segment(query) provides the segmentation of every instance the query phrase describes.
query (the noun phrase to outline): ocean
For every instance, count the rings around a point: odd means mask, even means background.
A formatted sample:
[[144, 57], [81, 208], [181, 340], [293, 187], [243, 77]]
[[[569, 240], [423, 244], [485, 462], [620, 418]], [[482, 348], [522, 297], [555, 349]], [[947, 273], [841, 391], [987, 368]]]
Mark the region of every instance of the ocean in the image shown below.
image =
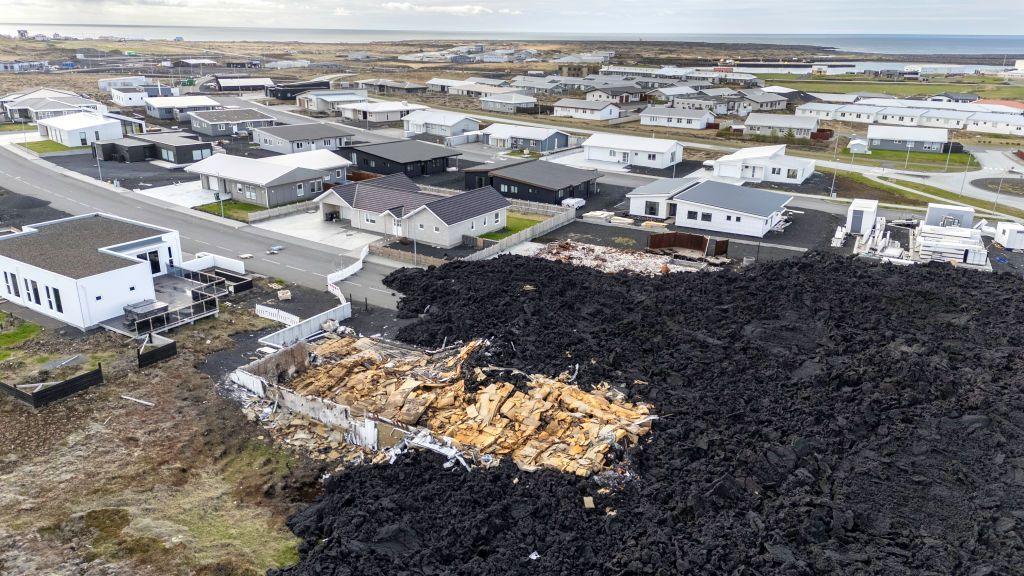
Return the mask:
[[363, 30], [235, 27], [153, 26], [139, 25], [89, 25], [26, 23], [0, 23], [0, 33], [12, 35], [19, 29], [28, 29], [30, 33], [51, 35], [55, 33], [82, 38], [114, 37], [154, 40], [171, 40], [179, 36], [192, 41], [237, 41], [257, 39], [262, 41], [336, 43], [354, 43], [378, 41], [419, 40], [492, 40], [673, 41], [723, 43], [747, 43], [822, 46], [844, 51], [892, 54], [913, 54], [918, 55], [950, 54], [961, 55], [984, 54], [1024, 55], [1024, 36], [911, 35], [773, 35], [727, 34], [655, 34], [519, 32], [513, 31], [489, 32], [483, 37], [479, 31]]

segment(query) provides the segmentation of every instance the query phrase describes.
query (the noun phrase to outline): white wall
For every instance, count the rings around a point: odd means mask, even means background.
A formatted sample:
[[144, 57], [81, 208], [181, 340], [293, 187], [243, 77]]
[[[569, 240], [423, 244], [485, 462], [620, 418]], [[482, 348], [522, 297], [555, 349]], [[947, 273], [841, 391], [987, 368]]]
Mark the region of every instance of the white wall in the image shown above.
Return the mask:
[[[585, 159], [656, 168], [664, 168], [679, 162], [682, 158], [683, 152], [682, 145], [677, 144], [672, 152], [666, 153], [655, 153], [591, 146], [584, 146]], [[628, 154], [628, 159], [624, 161], [622, 157], [623, 153]], [[653, 154], [654, 158], [650, 158], [649, 154]]]
[[699, 119], [676, 117], [649, 115], [642, 114], [640, 120], [641, 125], [647, 125], [664, 127], [677, 128], [701, 130], [706, 128], [708, 122], [713, 121], [713, 117], [709, 114], [703, 118]]
[[[83, 319], [75, 280], [2, 256], [0, 256], [0, 294], [11, 302], [82, 329], [88, 326]], [[50, 309], [45, 288], [51, 287], [51, 300], [53, 296], [52, 288], [59, 290], [63, 312], [57, 312], [56, 307]], [[37, 282], [40, 298], [40, 304], [36, 304], [25, 287], [25, 279]], [[13, 289], [8, 291], [8, 282], [5, 282], [3, 272], [15, 275], [18, 286], [17, 297]], [[9, 275], [7, 281], [11, 280]]]
[[145, 105], [144, 101], [147, 96], [146, 92], [132, 92], [126, 93], [114, 91], [112, 94], [112, 101], [120, 106], [137, 107], [141, 107]]
[[[720, 209], [679, 200], [675, 200], [678, 206], [675, 225], [709, 231], [759, 237], [763, 237], [781, 218], [781, 214], [777, 213], [768, 219]], [[703, 221], [700, 216], [705, 213], [711, 213], [711, 221]], [[697, 219], [688, 218], [690, 210], [697, 212]]]
[[[666, 198], [662, 196], [637, 196], [629, 198], [629, 214], [637, 216], [643, 216], [663, 219], [668, 217], [668, 202]], [[658, 204], [657, 214], [646, 214], [646, 206], [647, 202], [654, 202]]]
[[156, 298], [148, 262], [139, 260], [138, 264], [87, 278], [78, 280], [78, 292], [85, 326], [91, 326], [122, 314], [124, 306], [144, 300]]
[[49, 139], [70, 147], [82, 146], [80, 135], [84, 132], [87, 146], [98, 140], [116, 139], [123, 136], [123, 130], [120, 122], [116, 121], [103, 122], [103, 123], [78, 130], [58, 130], [53, 128], [40, 125], [41, 129], [45, 128]]
[[616, 106], [609, 106], [601, 110], [595, 110], [565, 107], [555, 107], [553, 115], [557, 117], [570, 117], [579, 119], [596, 120], [604, 120], [618, 118], [620, 114], [620, 109]]

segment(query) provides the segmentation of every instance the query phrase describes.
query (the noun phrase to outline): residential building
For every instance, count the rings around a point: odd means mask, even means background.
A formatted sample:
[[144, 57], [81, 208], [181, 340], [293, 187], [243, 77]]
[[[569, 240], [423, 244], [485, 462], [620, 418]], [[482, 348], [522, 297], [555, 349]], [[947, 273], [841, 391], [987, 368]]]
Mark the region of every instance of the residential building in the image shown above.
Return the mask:
[[348, 170], [352, 163], [331, 150], [320, 149], [303, 152], [266, 157], [259, 160], [263, 162], [288, 167], [311, 169], [321, 171], [325, 184], [338, 184], [347, 182]]
[[369, 124], [379, 124], [399, 122], [407, 115], [415, 111], [429, 109], [426, 105], [412, 104], [404, 102], [364, 102], [334, 105], [334, 110], [344, 118], [352, 121], [363, 122]]
[[321, 149], [330, 150], [338, 150], [351, 142], [354, 133], [336, 124], [315, 122], [307, 124], [303, 124], [257, 127], [252, 130], [252, 141], [262, 149], [285, 154]]
[[357, 86], [370, 92], [380, 94], [412, 94], [425, 92], [427, 88], [426, 85], [403, 81], [395, 81], [387, 79], [370, 79], [366, 80], [355, 81]]
[[612, 86], [595, 88], [586, 92], [586, 100], [600, 102], [611, 102], [623, 104], [643, 101], [645, 90], [637, 86], [633, 85], [631, 86]]
[[447, 93], [454, 95], [475, 98], [500, 94], [520, 93], [519, 89], [511, 87], [496, 86], [489, 84], [467, 82], [448, 87]]
[[200, 68], [219, 65], [217, 61], [211, 59], [199, 58], [189, 58], [175, 61], [172, 62], [172, 67], [181, 68]]
[[607, 133], [595, 133], [583, 142], [584, 158], [588, 160], [617, 163], [623, 165], [638, 166], [659, 169], [669, 167], [683, 160], [683, 146], [678, 141]]
[[980, 98], [977, 94], [971, 93], [964, 93], [944, 92], [927, 98], [927, 100], [937, 102], [973, 103], [979, 100]]
[[188, 112], [218, 109], [222, 107], [218, 101], [206, 96], [192, 95], [185, 96], [149, 97], [145, 99], [146, 112], [148, 116], [163, 120], [175, 120], [181, 122], [189, 121]]
[[699, 130], [707, 129], [708, 125], [716, 121], [715, 115], [706, 110], [679, 108], [664, 106], [649, 106], [640, 113], [640, 125]]
[[460, 113], [427, 109], [412, 112], [403, 118], [404, 131], [408, 134], [425, 134], [442, 137], [458, 136], [467, 132], [479, 130], [479, 121]]
[[744, 123], [744, 135], [789, 136], [806, 139], [818, 130], [818, 119], [813, 117], [780, 114], [750, 113]]
[[467, 80], [460, 80], [441, 78], [433, 78], [426, 83], [427, 91], [434, 92], [447, 93], [451, 87], [466, 84]]
[[888, 150], [905, 152], [909, 151], [920, 152], [941, 153], [945, 151], [945, 146], [949, 141], [948, 130], [932, 128], [907, 127], [872, 125], [868, 127], [867, 138], [870, 144], [871, 150]]
[[537, 98], [519, 93], [506, 93], [479, 97], [479, 100], [482, 110], [508, 114], [523, 113], [531, 113], [536, 110], [537, 102]]
[[87, 111], [106, 113], [109, 109], [104, 105], [94, 100], [80, 96], [72, 92], [61, 90], [44, 88], [18, 93], [10, 94], [0, 99], [4, 114], [11, 122], [35, 122], [42, 119], [63, 115]]
[[136, 134], [115, 139], [93, 142], [93, 153], [99, 159], [106, 161], [131, 162], [139, 162], [151, 160], [160, 160], [174, 167], [183, 166], [212, 156], [212, 143], [196, 140], [193, 135], [181, 132], [162, 132], [158, 133]]
[[581, 169], [541, 160], [532, 160], [504, 166], [482, 165], [465, 169], [465, 186], [466, 190], [488, 185], [499, 191], [503, 196], [530, 201], [557, 204], [568, 198], [588, 198], [598, 191], [597, 179], [602, 175], [597, 171]]
[[871, 124], [875, 122], [879, 113], [883, 108], [874, 106], [855, 104], [857, 105], [845, 105], [840, 107], [834, 115], [834, 119], [846, 122]]
[[402, 173], [411, 178], [447, 172], [453, 158], [462, 154], [451, 148], [415, 140], [401, 140], [389, 142], [351, 146], [342, 151], [343, 156], [349, 159], [356, 169], [379, 174], [389, 174]]
[[353, 182], [334, 187], [317, 198], [323, 217], [329, 221], [342, 221], [355, 228], [413, 241], [441, 248], [451, 248], [463, 244], [463, 236], [476, 236], [504, 229], [510, 202], [490, 186], [486, 186], [454, 195], [440, 195], [427, 192], [401, 173], [386, 176]]
[[768, 232], [778, 228], [783, 221], [786, 208], [793, 197], [764, 190], [709, 180], [701, 181], [691, 178], [660, 180], [638, 188], [626, 195], [630, 202], [630, 214], [660, 219], [671, 219], [676, 226], [712, 232], [758, 237], [764, 237]]
[[742, 97], [751, 103], [752, 111], [760, 112], [785, 110], [789, 102], [787, 98], [778, 94], [764, 91], [760, 89], [743, 89], [738, 92]]
[[5, 60], [0, 62], [0, 73], [13, 73], [40, 72], [48, 70], [50, 65], [48, 61], [33, 61]]
[[520, 76], [513, 79], [510, 86], [526, 94], [561, 94], [567, 91], [567, 87], [556, 77], [551, 76], [545, 77]]
[[606, 102], [564, 98], [557, 101], [554, 105], [553, 115], [557, 117], [569, 117], [588, 120], [607, 120], [617, 118], [621, 115], [621, 110], [618, 106], [611, 102]]
[[38, 132], [44, 138], [69, 147], [89, 146], [96, 141], [122, 137], [123, 133], [121, 124], [118, 120], [106, 117], [100, 114], [91, 112], [79, 112], [70, 114], [43, 119], [37, 122]]
[[225, 136], [230, 136], [257, 128], [273, 126], [276, 122], [274, 117], [254, 109], [246, 108], [237, 108], [233, 109], [215, 110], [193, 112], [189, 113], [192, 132], [214, 137]]
[[311, 80], [279, 84], [266, 87], [264, 93], [266, 97], [278, 100], [295, 100], [298, 95], [312, 91], [330, 90], [332, 83], [328, 80]]
[[365, 90], [313, 90], [298, 95], [295, 99], [298, 106], [305, 110], [323, 113], [337, 112], [337, 107], [344, 104], [363, 103], [367, 101], [367, 94]]
[[931, 110], [926, 110], [919, 116], [917, 125], [923, 127], [956, 129], [965, 129], [971, 117], [975, 115], [974, 113], [957, 111]]
[[923, 109], [890, 107], [881, 109], [876, 115], [875, 122], [883, 124], [906, 126], [917, 126], [920, 122], [922, 116], [928, 111]]
[[834, 104], [819, 102], [812, 102], [798, 106], [795, 110], [795, 116], [808, 116], [817, 118], [820, 120], [831, 120], [835, 119], [838, 112], [844, 106], [841, 104]]
[[21, 232], [0, 237], [0, 266], [4, 279], [3, 296], [10, 302], [80, 329], [85, 330], [123, 314], [125, 306], [157, 298], [152, 278], [166, 274], [182, 259], [178, 231], [104, 214], [94, 213], [24, 226]]
[[801, 184], [815, 172], [816, 163], [812, 159], [786, 156], [786, 145], [774, 145], [748, 148], [743, 148], [733, 153], [705, 163], [711, 166], [714, 176], [719, 179], [729, 179], [752, 183], [771, 182], [794, 184]]
[[647, 91], [648, 98], [654, 101], [662, 103], [671, 102], [675, 98], [679, 96], [689, 96], [697, 93], [697, 90], [689, 86], [666, 86]]
[[1024, 116], [1016, 115], [985, 113], [974, 113], [966, 123], [966, 130], [974, 132], [980, 132], [1013, 135], [1024, 135]]
[[753, 108], [750, 101], [740, 95], [707, 95], [702, 93], [678, 96], [673, 99], [672, 106], [676, 108], [695, 110], [704, 110], [717, 115], [730, 115], [745, 116], [751, 112]]
[[324, 191], [324, 172], [319, 169], [282, 165], [258, 159], [224, 154], [215, 154], [184, 169], [188, 172], [200, 175], [202, 190], [228, 194], [232, 200], [263, 206], [269, 208], [314, 198]]
[[140, 87], [112, 87], [110, 90], [111, 97], [114, 103], [123, 107], [143, 107], [145, 104], [145, 99], [149, 96], [146, 90]]
[[126, 76], [122, 77], [100, 79], [98, 82], [99, 89], [109, 93], [112, 88], [128, 88], [141, 86], [149, 83], [148, 79], [144, 76]]
[[481, 140], [484, 144], [510, 150], [528, 150], [536, 152], [548, 152], [568, 147], [569, 135], [565, 132], [552, 128], [547, 128], [496, 123], [490, 125], [481, 131]]
[[232, 77], [230, 78], [217, 76], [215, 82], [216, 86], [219, 91], [228, 92], [241, 92], [245, 91], [249, 92], [260, 91], [264, 91], [275, 86], [274, 82], [270, 78], [262, 77]]

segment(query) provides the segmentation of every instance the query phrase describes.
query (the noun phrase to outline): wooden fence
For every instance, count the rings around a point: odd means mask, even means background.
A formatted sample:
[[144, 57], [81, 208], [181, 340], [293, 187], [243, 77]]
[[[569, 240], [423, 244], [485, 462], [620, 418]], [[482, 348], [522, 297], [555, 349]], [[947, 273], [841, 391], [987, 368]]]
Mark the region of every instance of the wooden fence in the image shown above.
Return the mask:
[[702, 235], [677, 232], [667, 232], [669, 233], [651, 234], [648, 238], [648, 249], [680, 248], [699, 252], [706, 256], [718, 256], [727, 254], [729, 244], [728, 240], [714, 240]]
[[104, 381], [102, 368], [100, 364], [96, 369], [73, 377], [58, 383], [46, 387], [37, 391], [26, 391], [16, 386], [12, 386], [5, 383], [0, 383], [0, 391], [34, 408], [39, 408], [87, 389]]

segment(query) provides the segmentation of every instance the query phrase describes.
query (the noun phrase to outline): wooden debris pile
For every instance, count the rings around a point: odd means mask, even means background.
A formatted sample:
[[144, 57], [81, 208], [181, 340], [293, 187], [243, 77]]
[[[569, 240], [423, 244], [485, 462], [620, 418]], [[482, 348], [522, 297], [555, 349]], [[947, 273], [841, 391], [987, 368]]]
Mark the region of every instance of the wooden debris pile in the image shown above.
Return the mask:
[[584, 476], [603, 470], [608, 450], [617, 445], [632, 445], [650, 429], [651, 416], [647, 405], [627, 403], [619, 393], [604, 385], [588, 392], [570, 383], [567, 374], [556, 378], [532, 375], [524, 389], [508, 382], [494, 381], [473, 394], [466, 391], [465, 379], [486, 380], [484, 372], [477, 368], [472, 375], [463, 372], [463, 362], [485, 343], [477, 341], [433, 355], [367, 338], [347, 337], [323, 343], [314, 350], [317, 358], [312, 367], [288, 384], [301, 394], [317, 395], [350, 407], [354, 414], [361, 412], [405, 425], [426, 427], [435, 435], [451, 437], [462, 451], [481, 456], [511, 457], [524, 471], [547, 467]]

